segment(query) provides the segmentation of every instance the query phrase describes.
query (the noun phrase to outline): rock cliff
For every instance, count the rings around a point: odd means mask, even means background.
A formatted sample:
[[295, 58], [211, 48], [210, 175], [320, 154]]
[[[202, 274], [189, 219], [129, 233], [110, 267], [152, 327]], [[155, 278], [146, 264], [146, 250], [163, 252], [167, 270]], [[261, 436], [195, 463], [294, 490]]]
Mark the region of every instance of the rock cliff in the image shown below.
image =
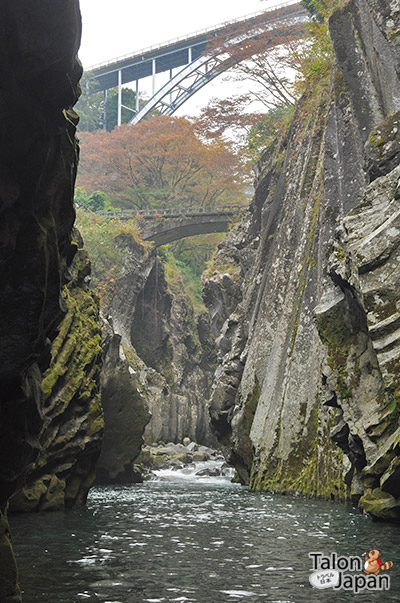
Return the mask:
[[153, 248], [130, 239], [126, 242], [127, 250], [123, 275], [117, 280], [112, 300], [104, 312], [107, 316], [103, 331], [105, 356], [102, 384], [102, 400], [105, 416], [105, 433], [103, 446], [96, 472], [98, 481], [104, 483], [135, 481], [132, 466], [143, 442], [180, 442], [186, 436], [200, 443], [211, 444], [216, 442], [210, 430], [208, 407], [208, 399], [216, 363], [214, 346], [208, 316], [205, 311], [195, 314], [191, 300], [185, 293], [183, 283], [166, 278], [164, 264]]
[[95, 478], [95, 465], [100, 452], [104, 424], [99, 384], [102, 361], [101, 331], [98, 316], [99, 312], [98, 301], [86, 282], [90, 272], [90, 263], [78, 231], [74, 230], [72, 242], [77, 250], [69, 269], [68, 281], [61, 291], [60, 302], [66, 312], [50, 348], [50, 365], [44, 372], [41, 384], [43, 395], [42, 413], [44, 421], [39, 438], [40, 452], [34, 463], [28, 469], [25, 483], [21, 491], [11, 498], [8, 509], [13, 512], [62, 510], [82, 506], [86, 501], [88, 491]]
[[[131, 483], [137, 480], [134, 470], [133, 463], [140, 452], [143, 441], [143, 432], [150, 418], [146, 399], [142, 392], [143, 388], [137, 371], [133, 369], [132, 365], [137, 367], [140, 360], [130, 345], [123, 345], [121, 341], [122, 337], [114, 331], [111, 316], [107, 319], [103, 317], [102, 323], [104, 363], [101, 375], [101, 395], [105, 426], [104, 438], [101, 453], [96, 468], [96, 481], [103, 484], [118, 483]], [[125, 355], [126, 350], [129, 360]]]
[[350, 0], [332, 14], [329, 25], [336, 58], [329, 83], [305, 94], [298, 105], [290, 131], [265, 151], [259, 164], [255, 197], [242, 223], [222, 243], [214, 261], [214, 269], [204, 282], [204, 294], [217, 330], [223, 325], [218, 341], [220, 361], [211, 404], [212, 422], [227, 456], [235, 464], [240, 480], [254, 488], [343, 500], [350, 497], [375, 518], [400, 520], [398, 361], [399, 286], [397, 270], [399, 237], [398, 214], [400, 163], [398, 124], [400, 104], [399, 8], [391, 1]]
[[[75, 138], [76, 115], [69, 109], [76, 101], [81, 68], [76, 58], [80, 37], [80, 16], [78, 0], [55, 0], [44, 8], [41, 3], [4, 1], [2, 3], [0, 68], [2, 80], [0, 107], [0, 236], [1, 240], [0, 261], [1, 280], [0, 305], [2, 320], [0, 326], [1, 349], [0, 376], [0, 601], [17, 602], [20, 598], [5, 511], [8, 499], [24, 485], [28, 468], [41, 461], [47, 477], [41, 481], [41, 492], [37, 499], [51, 498], [53, 487], [70, 505], [82, 501], [91, 478], [94, 461], [99, 452], [100, 412], [95, 386], [99, 348], [98, 332], [95, 325], [96, 303], [84, 282], [87, 271], [84, 255], [71, 234], [74, 222], [73, 191], [78, 154]], [[69, 369], [78, 378], [87, 379], [89, 392], [74, 400], [64, 379]], [[80, 338], [90, 333], [91, 342], [82, 349], [82, 355], [67, 368], [67, 357]], [[63, 446], [66, 453], [65, 468], [56, 450], [49, 451], [47, 438]], [[83, 445], [78, 458], [74, 459], [76, 440], [69, 446], [66, 440], [70, 434], [78, 434]], [[84, 428], [90, 421], [96, 419], [93, 444]], [[84, 311], [89, 316], [89, 325], [81, 318]], [[45, 454], [36, 460], [43, 445]], [[67, 412], [63, 421], [60, 410]]]

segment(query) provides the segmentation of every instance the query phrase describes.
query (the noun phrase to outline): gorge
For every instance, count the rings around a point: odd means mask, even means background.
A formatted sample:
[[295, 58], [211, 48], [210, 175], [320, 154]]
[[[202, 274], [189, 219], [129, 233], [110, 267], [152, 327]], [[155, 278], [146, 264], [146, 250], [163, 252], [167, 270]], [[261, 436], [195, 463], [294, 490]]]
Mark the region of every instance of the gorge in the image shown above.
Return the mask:
[[[255, 193], [247, 211], [220, 244], [203, 279], [203, 298], [208, 310], [197, 314], [179, 282], [173, 284], [157, 251], [127, 235], [124, 270], [100, 315], [98, 297], [90, 287], [90, 261], [79, 231], [75, 230], [74, 185], [80, 150], [75, 135], [78, 117], [74, 110], [82, 70], [77, 58], [81, 26], [78, 0], [56, 1], [48, 5], [3, 1], [2, 67], [4, 92], [0, 103], [1, 262], [1, 278], [0, 451], [0, 602], [21, 602], [7, 512], [59, 511], [78, 521], [93, 482], [99, 484], [89, 497], [91, 510], [119, 497], [135, 506], [130, 492], [118, 487], [135, 481], [133, 466], [144, 442], [181, 442], [185, 436], [201, 444], [219, 446], [241, 482], [252, 491], [303, 496], [300, 515], [313, 505], [323, 522], [337, 501], [350, 501], [372, 519], [400, 522], [399, 336], [400, 68], [400, 9], [394, 0], [339, 0], [333, 4], [328, 26], [334, 51], [330, 68], [312, 89], [305, 89], [288, 128], [264, 150], [256, 166]], [[243, 518], [255, 500], [267, 514], [261, 498], [243, 489], [223, 491]], [[290, 515], [290, 499], [271, 498], [271, 503]], [[25, 525], [29, 515], [12, 515], [12, 523]], [[163, 495], [153, 483], [156, 503], [162, 505]], [[352, 528], [346, 526], [339, 540], [344, 545]], [[148, 492], [137, 489], [143, 505]], [[386, 543], [390, 541], [389, 527], [385, 525]], [[44, 527], [49, 514], [39, 516]], [[24, 537], [15, 527], [20, 545]]]

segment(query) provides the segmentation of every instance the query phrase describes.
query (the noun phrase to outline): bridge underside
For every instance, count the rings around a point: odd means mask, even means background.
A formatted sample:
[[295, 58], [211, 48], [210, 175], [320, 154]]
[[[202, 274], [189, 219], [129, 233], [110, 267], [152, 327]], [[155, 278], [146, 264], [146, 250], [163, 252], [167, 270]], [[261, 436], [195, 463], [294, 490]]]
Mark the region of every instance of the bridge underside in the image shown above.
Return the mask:
[[231, 220], [226, 217], [217, 219], [211, 222], [194, 221], [178, 223], [171, 221], [171, 223], [163, 223], [161, 227], [147, 226], [143, 229], [143, 239], [149, 241], [153, 241], [156, 247], [157, 247], [188, 237], [196, 235], [213, 233], [226, 232], [231, 224]]

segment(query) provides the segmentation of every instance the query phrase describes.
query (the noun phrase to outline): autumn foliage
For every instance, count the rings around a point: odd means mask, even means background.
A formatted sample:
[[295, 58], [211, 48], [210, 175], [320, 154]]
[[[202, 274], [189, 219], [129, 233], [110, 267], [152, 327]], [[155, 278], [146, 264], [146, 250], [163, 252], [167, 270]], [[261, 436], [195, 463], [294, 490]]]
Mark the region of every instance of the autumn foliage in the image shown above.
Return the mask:
[[248, 20], [236, 23], [223, 29], [220, 33], [210, 38], [206, 52], [212, 54], [218, 53], [222, 59], [220, 69], [224, 70], [228, 64], [235, 81], [244, 81], [253, 82], [258, 87], [249, 90], [249, 99], [261, 101], [268, 109], [281, 104], [293, 103], [296, 99], [290, 88], [290, 80], [287, 74], [288, 70], [296, 70], [297, 66], [296, 53], [301, 46], [306, 35], [306, 29], [303, 23], [299, 20], [296, 10], [291, 6], [268, 12], [268, 19], [262, 14]]
[[244, 183], [241, 175], [241, 159], [226, 142], [219, 139], [206, 142], [197, 134], [194, 125], [185, 118], [155, 116], [151, 119], [132, 126], [125, 125], [108, 132], [101, 130], [81, 134], [81, 159], [77, 185], [90, 194], [95, 190], [103, 190], [115, 206], [126, 207], [205, 206], [243, 202]]

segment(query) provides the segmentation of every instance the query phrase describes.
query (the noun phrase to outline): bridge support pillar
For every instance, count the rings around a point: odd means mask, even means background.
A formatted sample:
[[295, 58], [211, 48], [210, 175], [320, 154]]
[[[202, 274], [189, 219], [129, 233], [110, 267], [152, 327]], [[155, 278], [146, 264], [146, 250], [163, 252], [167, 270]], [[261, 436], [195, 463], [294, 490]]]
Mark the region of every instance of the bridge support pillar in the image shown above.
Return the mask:
[[120, 126], [122, 122], [122, 71], [118, 69], [118, 104], [117, 121], [117, 125]]
[[107, 128], [107, 108], [106, 110], [107, 105], [108, 91], [109, 90], [105, 89], [103, 98], [104, 106], [103, 116], [104, 124], [103, 129], [106, 130]]
[[154, 96], [156, 89], [156, 61], [154, 58], [152, 61], [152, 95]]

